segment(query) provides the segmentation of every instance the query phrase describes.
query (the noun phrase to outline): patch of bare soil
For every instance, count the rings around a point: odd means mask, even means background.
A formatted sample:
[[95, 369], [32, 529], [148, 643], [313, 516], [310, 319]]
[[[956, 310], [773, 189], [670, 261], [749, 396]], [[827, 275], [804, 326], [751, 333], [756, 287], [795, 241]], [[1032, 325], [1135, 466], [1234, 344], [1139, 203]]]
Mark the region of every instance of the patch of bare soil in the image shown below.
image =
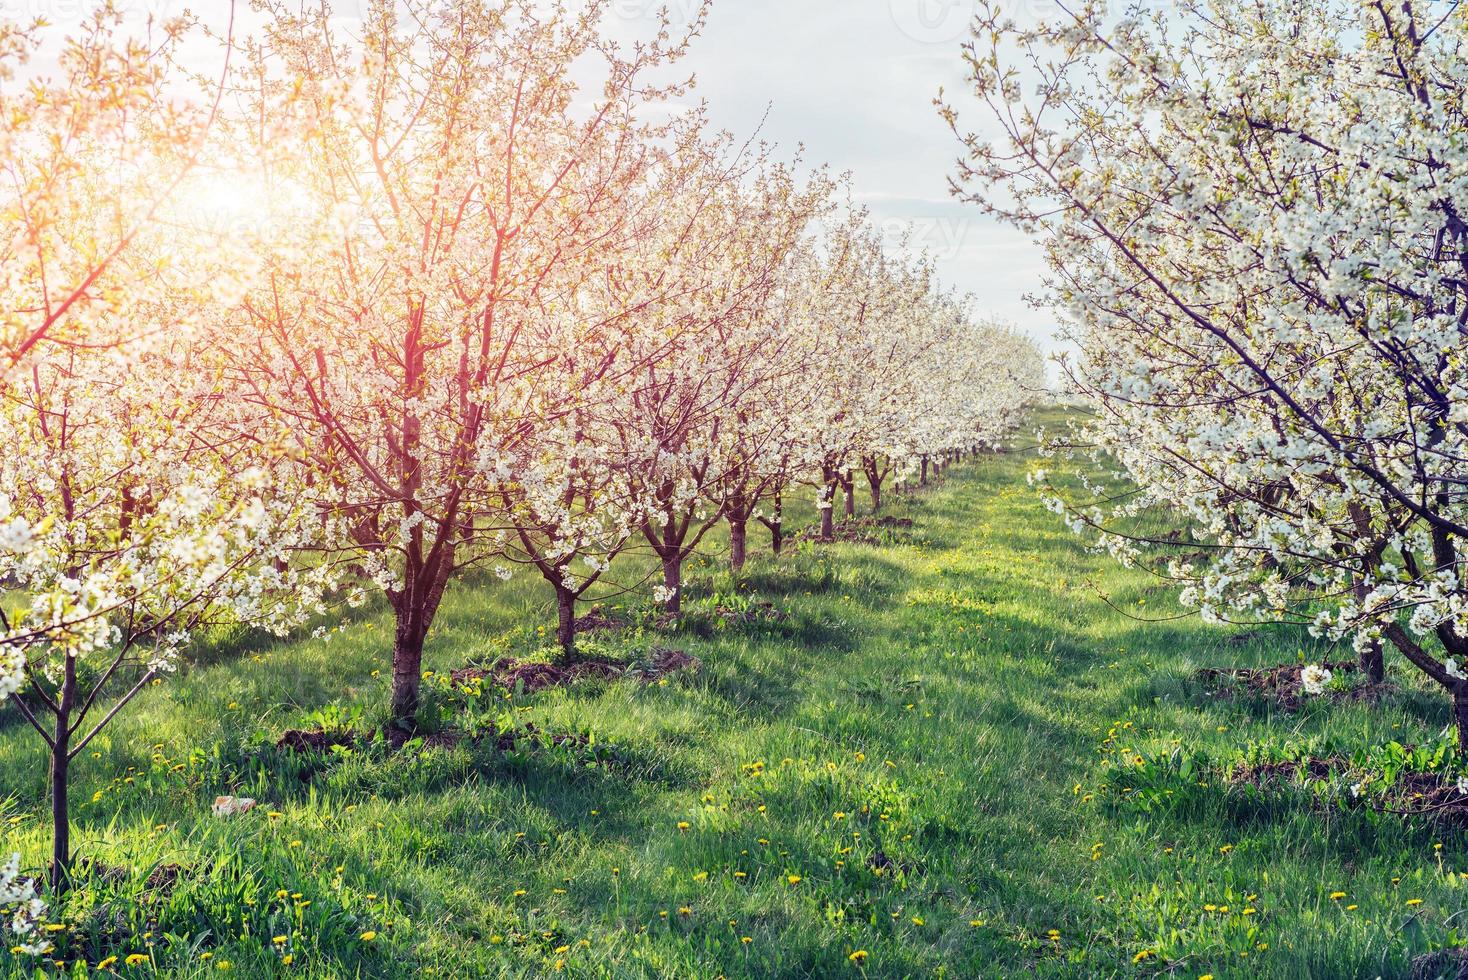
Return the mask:
[[633, 664], [626, 671], [627, 675], [640, 679], [645, 684], [656, 682], [670, 674], [683, 670], [699, 671], [702, 667], [701, 660], [685, 651], [666, 647], [657, 647], [652, 649], [646, 659]]
[[589, 612], [575, 620], [574, 627], [577, 633], [586, 633], [602, 631], [619, 631], [625, 629], [628, 625], [624, 620], [608, 614], [599, 606], [593, 606]]
[[912, 519], [886, 515], [878, 517], [869, 517], [848, 519], [835, 524], [830, 536], [821, 535], [819, 524], [809, 526], [798, 531], [792, 537], [796, 540], [808, 540], [820, 543], [839, 542], [865, 544], [883, 544], [882, 531], [910, 529], [914, 523]]
[[1324, 779], [1346, 768], [1350, 762], [1343, 756], [1332, 756], [1321, 759], [1290, 760], [1252, 764], [1238, 763], [1227, 773], [1227, 782], [1232, 785], [1253, 785], [1262, 788], [1289, 782], [1302, 775], [1315, 779]]
[[[1202, 668], [1194, 676], [1216, 697], [1226, 699], [1240, 696], [1253, 697], [1274, 701], [1281, 710], [1293, 712], [1301, 707], [1305, 698], [1301, 676], [1304, 665], [1286, 664], [1277, 666], [1254, 668]], [[1380, 697], [1381, 688], [1365, 685], [1346, 691], [1329, 691], [1320, 696], [1336, 701], [1353, 700], [1374, 700]], [[1358, 665], [1350, 660], [1320, 664], [1333, 674], [1346, 674], [1358, 672]]]
[[450, 679], [456, 684], [487, 681], [514, 691], [532, 693], [552, 687], [564, 686], [581, 679], [592, 677], [610, 679], [621, 675], [624, 669], [618, 665], [600, 661], [581, 661], [562, 667], [539, 661], [519, 661], [510, 659], [499, 662], [491, 668], [467, 667], [453, 672]]
[[[1468, 797], [1458, 789], [1456, 778], [1437, 772], [1402, 772], [1385, 794], [1372, 792], [1363, 794], [1356, 802], [1379, 812], [1408, 817], [1424, 817], [1468, 827]], [[1324, 780], [1348, 770], [1351, 762], [1344, 756], [1336, 755], [1327, 757], [1253, 764], [1237, 763], [1227, 774], [1227, 782], [1233, 786], [1250, 785], [1265, 789], [1288, 783], [1298, 778]]]
[[1468, 949], [1460, 948], [1452, 948], [1439, 950], [1413, 957], [1410, 967], [1410, 980], [1468, 980]]
[[285, 731], [275, 744], [276, 748], [287, 748], [299, 752], [324, 752], [335, 746], [351, 746], [358, 739], [351, 728], [329, 730], [317, 728], [308, 730], [296, 729]]

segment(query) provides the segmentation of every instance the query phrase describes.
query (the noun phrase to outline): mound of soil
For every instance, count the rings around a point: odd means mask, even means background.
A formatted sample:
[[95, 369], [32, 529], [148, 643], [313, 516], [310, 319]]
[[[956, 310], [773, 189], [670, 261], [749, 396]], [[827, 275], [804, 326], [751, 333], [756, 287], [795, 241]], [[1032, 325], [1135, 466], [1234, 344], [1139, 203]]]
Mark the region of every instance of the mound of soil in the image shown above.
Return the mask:
[[641, 679], [644, 684], [653, 683], [672, 673], [682, 670], [699, 671], [702, 665], [699, 659], [682, 650], [660, 647], [653, 649], [646, 660], [637, 663], [628, 668], [627, 674]]
[[492, 668], [468, 667], [452, 672], [451, 679], [456, 685], [477, 681], [488, 681], [512, 691], [522, 690], [526, 693], [532, 693], [552, 687], [567, 685], [577, 680], [589, 677], [608, 679], [620, 676], [624, 670], [621, 666], [601, 661], [582, 661], [563, 667], [540, 661], [503, 660]]
[[318, 728], [306, 730], [288, 730], [282, 734], [275, 744], [276, 748], [287, 748], [299, 752], [324, 752], [335, 746], [351, 746], [358, 740], [352, 729], [343, 729], [327, 730]]
[[882, 531], [910, 529], [914, 523], [912, 519], [887, 515], [887, 516], [848, 519], [835, 524], [830, 536], [821, 535], [819, 523], [797, 530], [791, 537], [795, 540], [808, 540], [819, 543], [843, 542], [847, 543], [874, 544], [883, 543]]
[[1439, 950], [1414, 957], [1411, 961], [1410, 970], [1410, 980], [1468, 980], [1468, 949], [1457, 948]]
[[[1438, 772], [1406, 772], [1399, 775], [1395, 784], [1383, 795], [1373, 792], [1362, 795], [1356, 802], [1379, 812], [1408, 817], [1425, 817], [1468, 827], [1468, 795], [1460, 792], [1455, 779]], [[1329, 757], [1253, 764], [1236, 764], [1227, 774], [1227, 782], [1233, 786], [1251, 785], [1264, 789], [1290, 782], [1300, 776], [1310, 779], [1325, 779], [1348, 770], [1351, 764], [1345, 756], [1334, 755]]]
[[1340, 755], [1320, 759], [1292, 760], [1251, 764], [1239, 763], [1228, 772], [1227, 781], [1232, 785], [1254, 785], [1262, 788], [1291, 781], [1302, 774], [1315, 779], [1323, 779], [1347, 767], [1349, 761]]
[[574, 628], [577, 633], [586, 633], [602, 631], [619, 631], [625, 629], [628, 624], [617, 617], [606, 614], [600, 606], [593, 606], [589, 612], [575, 620]]
[[[1194, 675], [1215, 697], [1228, 698], [1239, 696], [1255, 697], [1274, 701], [1284, 711], [1297, 711], [1306, 699], [1301, 678], [1304, 665], [1286, 664], [1259, 668], [1202, 668]], [[1358, 700], [1379, 697], [1379, 690], [1367, 686], [1344, 692], [1329, 691], [1320, 696], [1340, 700]], [[1358, 664], [1350, 661], [1339, 661], [1320, 664], [1334, 674], [1345, 674], [1358, 672]]]

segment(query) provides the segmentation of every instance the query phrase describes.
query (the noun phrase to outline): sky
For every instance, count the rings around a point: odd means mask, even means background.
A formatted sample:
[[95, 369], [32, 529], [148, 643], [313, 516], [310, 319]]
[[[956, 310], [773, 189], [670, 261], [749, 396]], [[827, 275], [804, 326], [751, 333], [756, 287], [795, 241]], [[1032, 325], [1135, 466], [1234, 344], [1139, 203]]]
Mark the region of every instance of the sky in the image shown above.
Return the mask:
[[[963, 127], [989, 136], [985, 109], [967, 96], [961, 51], [976, 0], [715, 0], [708, 22], [685, 62], [697, 75], [697, 96], [708, 101], [711, 121], [742, 136], [764, 123], [763, 133], [785, 148], [803, 144], [808, 161], [829, 163], [836, 172], [850, 171], [857, 197], [894, 241], [904, 229], [936, 256], [943, 281], [975, 294], [980, 310], [1010, 323], [1054, 349], [1052, 315], [1030, 307], [1024, 298], [1039, 289], [1043, 260], [1030, 236], [1005, 226], [950, 196], [948, 183], [962, 148], [932, 104], [941, 86], [958, 105]], [[1014, 0], [1015, 16], [1038, 15], [1049, 0]], [[645, 18], [653, 0], [624, 0], [619, 10]]]
[[[853, 189], [890, 241], [906, 233], [935, 257], [943, 282], [976, 295], [978, 309], [1035, 337], [1046, 350], [1055, 350], [1053, 316], [1030, 306], [1024, 297], [1040, 289], [1041, 253], [1027, 235], [1007, 227], [950, 196], [948, 182], [962, 148], [932, 104], [941, 86], [960, 109], [963, 129], [994, 135], [984, 108], [968, 97], [960, 51], [978, 0], [713, 0], [708, 20], [681, 67], [698, 78], [694, 98], [707, 101], [710, 121], [742, 138], [757, 132], [791, 155], [803, 144], [805, 160], [851, 174]], [[611, 0], [609, 32], [627, 38], [647, 35], [659, 8], [667, 7], [675, 24], [688, 22], [702, 0]], [[133, 21], [176, 16], [188, 8], [223, 31], [231, 0], [115, 0]], [[43, 16], [61, 31], [85, 17], [100, 0], [0, 0], [0, 18], [25, 19]], [[1045, 14], [1055, 0], [1006, 0], [1005, 13], [1020, 19]], [[332, 0], [333, 12], [348, 26], [369, 0]], [[238, 0], [242, 28], [251, 28], [247, 0]]]

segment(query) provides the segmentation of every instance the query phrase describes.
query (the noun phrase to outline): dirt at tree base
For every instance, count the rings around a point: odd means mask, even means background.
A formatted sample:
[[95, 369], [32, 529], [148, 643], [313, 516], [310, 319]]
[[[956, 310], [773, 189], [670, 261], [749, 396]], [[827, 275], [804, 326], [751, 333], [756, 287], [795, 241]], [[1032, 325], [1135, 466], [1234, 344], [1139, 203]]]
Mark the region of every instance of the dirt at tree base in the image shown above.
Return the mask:
[[878, 517], [855, 518], [841, 521], [834, 525], [831, 536], [822, 535], [819, 524], [810, 525], [793, 533], [790, 538], [791, 542], [808, 541], [819, 543], [835, 543], [880, 544], [885, 543], [881, 531], [906, 530], [914, 526], [913, 519], [885, 515]]
[[[1434, 771], [1407, 771], [1399, 774], [1394, 784], [1383, 794], [1370, 789], [1358, 798], [1352, 797], [1348, 802], [1383, 813], [1404, 817], [1424, 817], [1468, 828], [1468, 795], [1459, 790], [1456, 778]], [[1232, 787], [1252, 786], [1264, 791], [1303, 778], [1307, 780], [1325, 780], [1349, 771], [1353, 763], [1342, 754], [1323, 757], [1255, 763], [1236, 763], [1225, 774], [1225, 781]]]
[[1453, 948], [1439, 950], [1413, 957], [1410, 966], [1410, 980], [1468, 980], [1468, 949]]
[[[1242, 695], [1274, 701], [1281, 710], [1291, 712], [1299, 710], [1310, 696], [1305, 694], [1302, 679], [1303, 664], [1282, 664], [1273, 666], [1253, 668], [1201, 668], [1193, 675], [1214, 697], [1227, 699]], [[1337, 701], [1374, 700], [1380, 698], [1384, 685], [1362, 685], [1346, 691], [1329, 690], [1316, 697]], [[1351, 661], [1328, 661], [1318, 664], [1335, 675], [1359, 673], [1359, 665]]]
[[628, 625], [625, 621], [613, 615], [606, 614], [600, 606], [593, 606], [590, 611], [575, 620], [574, 628], [577, 633], [589, 633], [603, 631], [615, 632], [626, 629]]

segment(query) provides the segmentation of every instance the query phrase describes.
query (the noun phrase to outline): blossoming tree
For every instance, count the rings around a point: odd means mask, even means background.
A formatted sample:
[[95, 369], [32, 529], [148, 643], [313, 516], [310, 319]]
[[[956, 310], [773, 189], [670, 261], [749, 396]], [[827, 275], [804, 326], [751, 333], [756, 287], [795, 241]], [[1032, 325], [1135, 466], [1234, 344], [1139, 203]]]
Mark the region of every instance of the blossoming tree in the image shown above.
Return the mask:
[[[1079, 354], [1068, 370], [1100, 410], [1082, 437], [1110, 455], [1139, 490], [1100, 480], [1095, 502], [1070, 505], [1075, 522], [1095, 529], [1126, 560], [1142, 560], [1154, 548], [1173, 552], [1161, 570], [1207, 618], [1306, 621], [1328, 638], [1352, 636], [1369, 663], [1377, 641], [1386, 641], [1452, 698], [1461, 752], [1468, 747], [1468, 596], [1462, 559], [1468, 522], [1462, 475], [1468, 439], [1464, 347], [1468, 318], [1468, 173], [1462, 150], [1465, 22], [1425, 5], [1186, 3], [1163, 16], [1134, 5], [1112, 15], [1090, 3], [1055, 22], [1022, 29], [987, 6], [968, 56], [976, 93], [1004, 133], [998, 142], [963, 132], [969, 155], [958, 179], [977, 203], [1045, 237], [1054, 302], [1067, 310]], [[1150, 535], [1128, 519], [1151, 507], [1171, 508], [1190, 529]]]
[[[360, 36], [347, 37], [323, 10], [296, 15], [292, 5], [270, 2], [271, 30], [253, 62], [262, 92], [298, 91], [315, 112], [317, 135], [297, 147], [296, 159], [276, 164], [276, 178], [310, 203], [304, 210], [316, 220], [247, 302], [249, 335], [261, 340], [236, 348], [236, 370], [255, 401], [290, 421], [320, 505], [339, 530], [331, 535], [385, 591], [394, 612], [392, 715], [407, 726], [417, 708], [424, 643], [449, 583], [460, 569], [497, 558], [507, 529], [492, 516], [501, 503], [496, 461], [512, 457], [539, 427], [536, 373], [604, 325], [576, 317], [578, 282], [612, 268], [609, 259], [640, 227], [634, 203], [659, 158], [653, 146], [674, 124], [643, 121], [644, 109], [679, 90], [649, 84], [647, 74], [678, 59], [685, 40], [665, 30], [623, 52], [601, 30], [609, 5], [598, 0], [574, 12], [524, 0], [376, 1], [368, 4]], [[599, 78], [587, 107], [575, 79]]]

